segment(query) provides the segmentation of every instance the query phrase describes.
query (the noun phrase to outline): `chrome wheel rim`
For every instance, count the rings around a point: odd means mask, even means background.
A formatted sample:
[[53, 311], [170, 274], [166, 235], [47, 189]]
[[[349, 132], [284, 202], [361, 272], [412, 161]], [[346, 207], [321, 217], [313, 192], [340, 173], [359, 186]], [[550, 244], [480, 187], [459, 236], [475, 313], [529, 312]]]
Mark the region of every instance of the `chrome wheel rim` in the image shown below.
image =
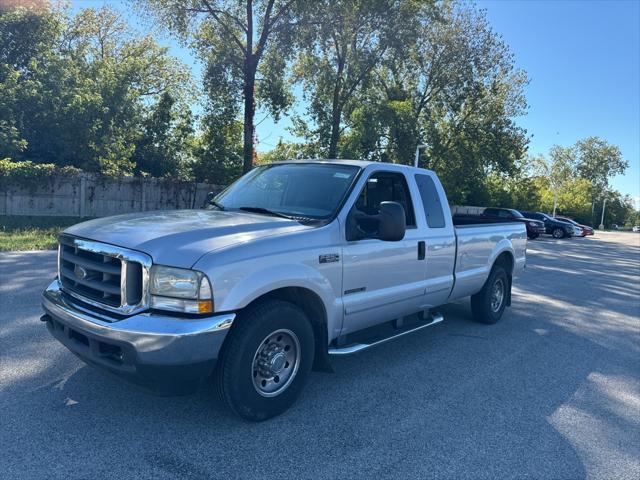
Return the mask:
[[254, 355], [252, 365], [251, 376], [254, 387], [261, 396], [272, 397], [279, 395], [290, 386], [296, 375], [299, 367], [301, 353], [300, 349], [300, 343], [297, 336], [293, 331], [286, 329], [279, 329], [268, 335], [261, 343]]
[[504, 282], [499, 278], [494, 284], [492, 289], [491, 298], [491, 307], [494, 312], [498, 312], [501, 308], [504, 297]]
[[556, 238], [560, 238], [562, 235], [562, 231], [559, 229], [555, 229], [553, 233], [553, 236]]

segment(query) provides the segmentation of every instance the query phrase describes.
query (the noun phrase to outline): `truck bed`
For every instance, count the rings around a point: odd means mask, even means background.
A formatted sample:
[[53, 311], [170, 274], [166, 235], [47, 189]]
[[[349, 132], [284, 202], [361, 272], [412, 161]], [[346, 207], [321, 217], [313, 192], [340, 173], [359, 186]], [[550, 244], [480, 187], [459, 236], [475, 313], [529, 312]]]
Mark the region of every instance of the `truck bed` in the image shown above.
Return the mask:
[[469, 216], [454, 216], [454, 228], [456, 239], [456, 252], [454, 274], [454, 287], [450, 296], [451, 301], [477, 293], [487, 279], [498, 252], [502, 250], [505, 245], [510, 243], [513, 247], [514, 268], [513, 272], [516, 276], [522, 269], [525, 263], [526, 253], [526, 227], [522, 222], [506, 221]]

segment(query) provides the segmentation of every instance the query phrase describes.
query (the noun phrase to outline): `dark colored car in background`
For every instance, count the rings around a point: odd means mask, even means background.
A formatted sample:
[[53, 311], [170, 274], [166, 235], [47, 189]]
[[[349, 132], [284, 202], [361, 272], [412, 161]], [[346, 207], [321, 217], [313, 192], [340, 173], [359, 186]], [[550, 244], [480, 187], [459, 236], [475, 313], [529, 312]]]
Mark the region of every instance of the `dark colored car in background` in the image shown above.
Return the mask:
[[567, 217], [561, 216], [556, 216], [555, 218], [559, 220], [568, 222], [579, 228], [581, 228], [583, 233], [582, 234], [583, 237], [589, 235], [594, 235], [594, 230], [593, 228], [586, 225], [580, 224], [573, 220]]
[[546, 230], [544, 222], [524, 216], [518, 211], [514, 209], [502, 208], [495, 208], [491, 207], [489, 208], [485, 208], [482, 215], [488, 217], [493, 217], [503, 219], [507, 219], [524, 223], [526, 227], [528, 239], [536, 239], [540, 234], [544, 234]]
[[545, 233], [552, 235], [555, 238], [569, 238], [573, 236], [574, 232], [574, 227], [571, 223], [550, 217], [550, 216], [541, 212], [535, 212], [519, 211], [524, 217], [542, 221], [545, 227]]

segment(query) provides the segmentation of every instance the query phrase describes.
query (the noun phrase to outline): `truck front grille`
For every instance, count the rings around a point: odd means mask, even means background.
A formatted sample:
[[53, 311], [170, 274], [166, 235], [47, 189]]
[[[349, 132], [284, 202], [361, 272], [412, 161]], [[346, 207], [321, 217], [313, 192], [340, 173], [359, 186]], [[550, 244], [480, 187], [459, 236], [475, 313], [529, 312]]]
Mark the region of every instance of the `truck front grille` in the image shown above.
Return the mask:
[[61, 235], [59, 241], [59, 254], [58, 265], [59, 279], [64, 291], [86, 302], [111, 311], [123, 314], [135, 313], [148, 307], [148, 275], [152, 260], [146, 254], [101, 243], [89, 241], [66, 235]]

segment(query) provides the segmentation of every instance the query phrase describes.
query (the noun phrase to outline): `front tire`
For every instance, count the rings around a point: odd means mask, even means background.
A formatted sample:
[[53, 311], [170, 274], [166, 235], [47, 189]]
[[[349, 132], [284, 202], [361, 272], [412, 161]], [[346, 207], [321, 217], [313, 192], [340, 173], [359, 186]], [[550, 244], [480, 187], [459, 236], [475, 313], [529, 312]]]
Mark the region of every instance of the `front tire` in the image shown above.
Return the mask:
[[565, 232], [562, 228], [558, 227], [557, 227], [553, 229], [552, 236], [557, 239], [559, 239], [564, 238], [565, 234]]
[[538, 238], [539, 234], [532, 234], [527, 237], [531, 240], [535, 240], [534, 239]]
[[312, 327], [305, 313], [295, 305], [285, 301], [271, 300], [251, 307], [242, 313], [227, 337], [216, 368], [216, 380], [219, 393], [230, 409], [243, 418], [252, 421], [262, 421], [281, 414], [295, 402], [303, 388], [312, 366], [314, 355], [314, 339]]
[[508, 292], [508, 277], [505, 269], [501, 266], [494, 266], [486, 282], [481, 291], [471, 297], [471, 309], [475, 321], [487, 324], [494, 324], [500, 320], [506, 307]]

